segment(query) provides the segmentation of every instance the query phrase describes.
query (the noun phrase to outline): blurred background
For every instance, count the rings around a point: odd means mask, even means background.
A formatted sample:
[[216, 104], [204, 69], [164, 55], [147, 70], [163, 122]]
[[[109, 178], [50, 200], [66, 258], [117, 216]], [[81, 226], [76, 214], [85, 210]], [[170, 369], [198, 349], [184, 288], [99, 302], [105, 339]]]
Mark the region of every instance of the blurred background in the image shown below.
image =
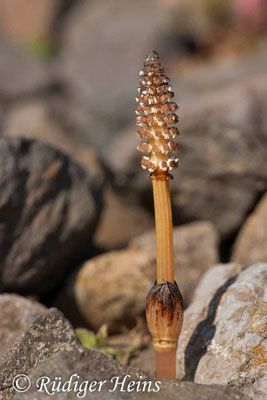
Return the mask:
[[[0, 0], [0, 189], [0, 252], [1, 290], [33, 297], [48, 306], [57, 306], [75, 326], [82, 326], [95, 332], [107, 324], [114, 345], [124, 342], [121, 335], [130, 329], [144, 332], [144, 302], [155, 276], [154, 222], [151, 183], [140, 167], [141, 154], [136, 151], [137, 143], [134, 109], [140, 71], [146, 54], [152, 49], [158, 51], [164, 68], [171, 81], [179, 109], [180, 151], [180, 165], [171, 184], [177, 271], [176, 277], [188, 305], [203, 272], [215, 263], [234, 261], [245, 265], [267, 260], [265, 218], [267, 214], [266, 190], [267, 186], [267, 3], [263, 0], [34, 0]], [[145, 340], [137, 335], [136, 349]]]

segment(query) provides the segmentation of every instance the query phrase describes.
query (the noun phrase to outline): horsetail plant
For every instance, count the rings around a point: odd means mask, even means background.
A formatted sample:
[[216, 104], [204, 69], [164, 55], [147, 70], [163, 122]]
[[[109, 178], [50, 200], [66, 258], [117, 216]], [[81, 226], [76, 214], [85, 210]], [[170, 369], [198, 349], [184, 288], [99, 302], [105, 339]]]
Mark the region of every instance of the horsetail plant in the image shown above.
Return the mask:
[[169, 153], [174, 153], [178, 151], [178, 144], [172, 140], [178, 133], [178, 128], [169, 125], [178, 123], [178, 116], [174, 113], [178, 107], [171, 100], [174, 96], [168, 78], [160, 64], [157, 52], [151, 51], [145, 59], [144, 67], [140, 72], [140, 86], [138, 90], [139, 94], [136, 99], [139, 104], [136, 110], [137, 116], [136, 121], [139, 128], [137, 132], [138, 137], [143, 140], [136, 149], [149, 155], [142, 158], [141, 165], [143, 169], [147, 169], [151, 173], [148, 177], [152, 179], [155, 216], [157, 260], [157, 280], [147, 296], [146, 309], [146, 315], [149, 330], [152, 336], [156, 362], [156, 370], [158, 378], [176, 379], [176, 355], [178, 339], [182, 328], [183, 316], [183, 303], [182, 296], [174, 279], [174, 261], [172, 217], [169, 186], [169, 181], [172, 177], [168, 172], [178, 166], [178, 158], [169, 157]]

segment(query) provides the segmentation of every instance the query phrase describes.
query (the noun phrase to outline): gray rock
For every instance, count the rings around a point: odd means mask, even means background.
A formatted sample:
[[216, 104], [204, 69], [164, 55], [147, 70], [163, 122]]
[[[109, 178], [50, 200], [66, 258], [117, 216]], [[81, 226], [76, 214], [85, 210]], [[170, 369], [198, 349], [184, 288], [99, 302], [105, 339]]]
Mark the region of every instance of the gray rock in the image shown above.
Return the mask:
[[[174, 174], [174, 180], [169, 184], [173, 193], [172, 198], [174, 221], [179, 224], [194, 220], [211, 220], [224, 238], [240, 227], [247, 213], [253, 206], [259, 194], [267, 189], [267, 176], [262, 167], [267, 157], [267, 127], [265, 114], [267, 93], [266, 61], [261, 52], [245, 59], [215, 64], [200, 68], [180, 77], [170, 76], [180, 109], [180, 124], [181, 136], [178, 140], [180, 144], [180, 166]], [[106, 149], [105, 161], [114, 173], [117, 185], [136, 194], [142, 204], [149, 195], [148, 205], [152, 209], [151, 182], [145, 176], [140, 167], [141, 155], [135, 150], [138, 140], [134, 134], [136, 129], [133, 124], [115, 137]]]
[[253, 263], [263, 262], [267, 262], [267, 223], [266, 225], [267, 217], [267, 194], [265, 194], [256, 208], [253, 212], [247, 219], [242, 227], [241, 231], [239, 233], [235, 243], [232, 257], [232, 261], [240, 263], [244, 265], [249, 265]]
[[[209, 222], [195, 222], [178, 227], [174, 227], [173, 232], [174, 254], [175, 275], [180, 289], [183, 295], [185, 306], [189, 304], [193, 296], [194, 291], [203, 273], [210, 267], [219, 261], [218, 246], [218, 235], [214, 226]], [[136, 237], [130, 241], [129, 248], [137, 249], [143, 253], [150, 252], [155, 255], [156, 254], [155, 229]]]
[[0, 186], [1, 190], [0, 211], [0, 236], [1, 274], [2, 284], [7, 288], [13, 290], [26, 290], [33, 293], [42, 293], [52, 288], [64, 275], [66, 266], [70, 262], [70, 258], [80, 253], [89, 243], [98, 221], [101, 204], [104, 176], [92, 170], [87, 172], [64, 154], [48, 145], [34, 140], [17, 138], [10, 139], [2, 138], [0, 142]]
[[51, 85], [51, 79], [48, 72], [47, 63], [33, 56], [31, 56], [21, 47], [4, 39], [1, 34], [0, 47], [1, 58], [0, 67], [0, 74], [1, 78], [0, 85], [0, 99], [13, 99], [19, 96], [32, 94], [43, 90]]
[[58, 123], [50, 112], [49, 108], [50, 96], [44, 99], [37, 98], [28, 100], [24, 100], [15, 105], [12, 106], [5, 116], [3, 124], [3, 135], [10, 137], [25, 137], [44, 141], [65, 152], [83, 165], [83, 166], [91, 171], [94, 170], [98, 173], [103, 174], [103, 169], [93, 149], [88, 146], [84, 146], [73, 133], [65, 129]]
[[36, 317], [31, 326], [17, 342], [0, 356], [0, 391], [11, 387], [13, 378], [19, 374], [28, 374], [40, 361], [44, 361], [56, 352], [70, 351], [75, 348], [79, 349], [79, 343], [70, 324], [57, 309], [50, 309], [45, 313]]
[[[97, 393], [99, 399], [119, 399], [132, 398], [153, 399], [157, 396], [164, 400], [170, 400], [178, 398], [182, 400], [192, 400], [196, 398], [203, 400], [249, 400], [248, 398], [226, 387], [215, 385], [211, 386], [188, 383], [180, 383], [173, 381], [163, 381], [159, 383], [160, 390], [158, 394], [151, 391], [152, 388], [156, 389], [156, 379], [138, 370], [121, 364], [102, 353], [83, 348], [79, 343], [70, 324], [58, 310], [50, 309], [35, 318], [31, 326], [0, 358], [0, 399], [7, 400], [19, 399], [24, 400], [29, 399], [34, 400], [47, 398], [47, 392], [36, 391], [40, 386], [40, 377], [48, 377], [52, 380], [59, 376], [63, 384], [73, 375], [74, 380], [78, 380], [79, 384], [84, 381], [107, 381], [103, 385], [102, 390]], [[114, 377], [118, 377], [121, 383], [125, 376], [126, 385], [132, 380], [136, 382], [134, 385], [136, 390], [139, 384], [143, 390], [141, 394], [135, 391], [131, 392], [117, 391], [109, 392], [114, 386]], [[29, 377], [31, 384], [30, 389], [23, 393], [13, 390], [12, 381], [17, 374], [25, 374]], [[53, 398], [62, 399], [77, 399], [77, 391], [66, 392], [56, 392]], [[19, 381], [20, 385], [26, 382]], [[143, 382], [147, 382], [145, 388]], [[79, 389], [82, 391], [85, 385]], [[74, 374], [78, 375], [77, 379]], [[39, 387], [37, 383], [39, 379]]]
[[45, 307], [39, 303], [14, 294], [0, 294], [0, 307], [1, 311], [0, 328], [0, 354], [13, 344], [17, 338], [21, 336], [28, 329], [29, 329], [35, 317], [42, 314], [46, 311]]
[[137, 1], [125, 0], [111, 0], [107, 3], [95, 0], [88, 2], [81, 2], [71, 14], [66, 24], [62, 40], [63, 48], [60, 59], [56, 61], [56, 69], [58, 78], [67, 84], [69, 98], [61, 101], [54, 105], [63, 120], [69, 119], [86, 140], [100, 149], [107, 144], [117, 132], [119, 128], [128, 124], [129, 120], [133, 118], [133, 111], [135, 107], [135, 96], [137, 89], [138, 73], [143, 63], [145, 55], [155, 46], [164, 48], [159, 39], [166, 24], [166, 7], [158, 0]]
[[197, 383], [222, 384], [231, 386], [258, 400], [266, 399], [266, 382], [264, 376], [266, 372], [265, 356], [266, 352], [266, 303], [264, 303], [264, 289], [267, 279], [267, 264], [260, 264], [251, 266], [240, 271], [241, 267], [236, 264], [216, 266], [208, 271], [198, 287], [192, 304], [185, 312], [183, 330], [179, 342], [177, 358], [178, 366], [178, 377], [180, 378], [184, 376], [186, 380], [193, 380]]
[[[157, 394], [151, 391], [156, 388], [155, 379], [135, 369], [123, 366], [109, 357], [95, 351], [84, 349], [80, 352], [74, 350], [70, 352], [61, 352], [54, 355], [44, 362], [40, 363], [32, 371], [29, 376], [32, 382], [32, 386], [28, 392], [14, 395], [15, 400], [39, 400], [47, 398], [47, 394], [43, 392], [36, 392], [36, 384], [41, 376], [48, 376], [52, 380], [60, 375], [62, 382], [68, 381], [71, 375], [75, 373], [79, 376], [78, 381], [80, 385], [84, 381], [107, 381], [101, 386], [101, 390], [93, 392], [87, 394], [86, 398], [96, 398], [100, 400], [121, 399], [141, 399], [148, 400], [158, 398], [165, 400], [173, 400], [179, 398], [179, 400], [249, 400], [249, 398], [232, 390], [232, 389], [217, 385], [210, 386], [206, 385], [199, 385], [192, 383], [178, 383], [174, 381], [162, 381], [159, 385], [160, 390]], [[77, 393], [73, 390], [67, 393], [60, 392], [55, 394], [52, 398], [71, 400], [77, 399]], [[125, 391], [119, 390], [120, 386], [112, 392], [108, 391], [114, 389], [115, 382], [110, 382], [113, 377], [118, 377], [120, 382], [125, 378], [126, 383], [124, 387]], [[127, 392], [126, 389], [130, 381], [136, 382], [132, 387], [132, 391]], [[147, 382], [145, 390], [137, 392], [138, 381], [141, 389], [145, 388], [143, 383]], [[94, 389], [99, 389], [99, 385]]]

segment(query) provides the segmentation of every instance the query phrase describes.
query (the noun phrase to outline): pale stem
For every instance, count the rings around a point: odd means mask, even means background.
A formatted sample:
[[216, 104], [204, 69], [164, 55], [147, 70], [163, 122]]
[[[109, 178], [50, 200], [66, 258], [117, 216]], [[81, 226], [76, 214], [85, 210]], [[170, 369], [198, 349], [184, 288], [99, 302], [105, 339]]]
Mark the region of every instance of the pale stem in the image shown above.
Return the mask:
[[165, 280], [174, 284], [174, 261], [173, 238], [172, 213], [171, 208], [169, 185], [168, 180], [153, 180], [153, 191], [155, 215], [156, 235], [157, 268], [157, 283], [160, 284]]

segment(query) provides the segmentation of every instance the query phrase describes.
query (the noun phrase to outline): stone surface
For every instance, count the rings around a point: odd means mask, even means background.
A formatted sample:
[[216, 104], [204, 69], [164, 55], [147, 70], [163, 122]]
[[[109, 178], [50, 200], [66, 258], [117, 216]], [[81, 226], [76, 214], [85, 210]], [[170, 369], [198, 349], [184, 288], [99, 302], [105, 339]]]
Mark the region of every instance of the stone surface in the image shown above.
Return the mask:
[[49, 309], [43, 314], [36, 317], [31, 326], [17, 342], [0, 356], [0, 394], [3, 389], [10, 388], [13, 378], [18, 374], [26, 374], [40, 362], [45, 360], [55, 353], [64, 351], [70, 351], [77, 347], [79, 352], [80, 345], [70, 324], [58, 310], [54, 309]]
[[32, 94], [38, 91], [41, 91], [48, 87], [51, 83], [51, 79], [48, 72], [47, 63], [33, 56], [28, 55], [25, 50], [18, 46], [7, 41], [1, 37], [0, 44], [1, 59], [0, 66], [0, 74], [1, 78], [0, 85], [0, 99], [8, 100], [20, 97], [19, 96]]
[[[208, 268], [217, 263], [219, 259], [218, 250], [218, 236], [215, 227], [209, 222], [203, 222], [190, 223], [180, 227], [174, 227], [173, 234], [174, 250], [175, 260], [174, 258], [175, 272], [175, 276], [184, 298], [185, 306], [187, 306], [192, 298], [194, 290], [198, 283], [201, 276]], [[129, 246], [131, 248], [140, 250], [143, 254], [144, 251], [156, 255], [155, 232], [154, 230], [138, 236], [130, 241]]]
[[0, 328], [0, 354], [8, 349], [7, 348], [14, 344], [15, 340], [23, 334], [28, 329], [29, 329], [35, 317], [42, 314], [46, 311], [45, 307], [39, 303], [14, 294], [0, 294], [0, 307], [1, 311]]
[[[249, 398], [236, 392], [229, 388], [217, 385], [210, 386], [206, 385], [199, 385], [187, 382], [182, 383], [178, 383], [174, 381], [162, 381], [159, 385], [160, 390], [157, 394], [151, 390], [156, 388], [155, 379], [135, 369], [123, 366], [109, 357], [97, 352], [84, 349], [81, 351], [74, 350], [69, 352], [61, 352], [53, 355], [46, 361], [37, 365], [29, 376], [32, 381], [32, 386], [28, 392], [21, 394], [16, 394], [14, 400], [39, 400], [48, 398], [46, 393], [36, 393], [36, 383], [41, 376], [49, 376], [52, 380], [57, 376], [61, 377], [63, 382], [66, 382], [74, 372], [79, 376], [78, 382], [89, 381], [105, 381], [102, 386], [100, 391], [87, 394], [86, 398], [96, 398], [100, 400], [125, 399], [141, 399], [148, 400], [158, 398], [165, 400], [172, 400], [176, 399], [183, 400], [249, 400]], [[114, 389], [114, 382], [110, 382], [113, 377], [119, 377], [121, 383], [125, 376], [126, 387], [131, 380], [137, 383], [131, 387], [132, 391], [123, 391], [118, 388], [111, 392], [108, 391]], [[52, 398], [71, 400], [77, 399], [78, 392], [71, 391], [67, 393], [56, 393]], [[145, 381], [147, 382], [145, 390], [140, 392], [135, 391], [138, 381], [142, 389]], [[148, 390], [150, 382], [150, 393]], [[81, 390], [84, 390], [84, 384]]]
[[0, 228], [1, 276], [2, 284], [7, 288], [13, 290], [24, 290], [33, 293], [40, 293], [51, 289], [64, 276], [65, 270], [72, 257], [77, 256], [89, 243], [98, 221], [103, 188], [103, 176], [93, 170], [87, 172], [61, 152], [41, 142], [25, 139], [16, 138], [10, 139], [2, 138], [0, 142], [0, 185], [1, 189], [0, 212]]
[[88, 145], [86, 146], [82, 145], [76, 135], [60, 126], [51, 113], [48, 106], [50, 99], [49, 97], [46, 99], [25, 100], [13, 106], [4, 118], [3, 127], [3, 132], [5, 136], [12, 137], [25, 137], [44, 141], [64, 151], [74, 159], [78, 161], [85, 167], [90, 170], [95, 170], [96, 172], [103, 173], [103, 169], [94, 151]]
[[111, 331], [120, 328], [124, 325], [130, 326], [134, 326], [138, 317], [144, 313], [146, 296], [153, 283], [155, 275], [155, 259], [154, 255], [138, 251], [128, 249], [119, 251], [112, 251], [89, 260], [82, 266], [75, 281], [74, 292], [77, 304], [80, 311], [87, 321], [90, 326], [97, 329], [104, 323], [108, 324]]
[[[211, 65], [200, 65], [193, 71], [176, 76], [177, 72], [168, 71], [168, 64], [165, 69], [170, 76], [177, 102], [180, 107], [180, 127], [181, 135], [179, 139], [180, 147], [180, 166], [174, 174], [174, 179], [171, 184], [174, 222], [179, 224], [194, 220], [209, 220], [214, 223], [222, 236], [226, 237], [240, 227], [247, 213], [254, 205], [258, 197], [267, 187], [267, 178], [266, 171], [262, 169], [266, 159], [267, 150], [266, 100], [267, 96], [266, 61], [261, 52], [242, 59], [215, 63]], [[141, 155], [135, 150], [138, 140], [134, 133], [136, 129], [133, 123], [115, 136], [110, 145], [105, 147], [106, 151], [105, 161], [112, 171], [117, 185], [136, 194], [142, 204], [146, 198], [148, 205], [152, 209], [151, 182], [145, 178], [145, 173], [141, 171], [140, 165]]]
[[266, 299], [264, 299], [264, 290], [267, 280], [267, 264], [257, 264], [241, 270], [241, 266], [237, 264], [215, 266], [206, 273], [196, 291], [194, 299], [190, 307], [185, 312], [183, 329], [179, 342], [177, 358], [178, 364], [178, 377], [204, 384], [204, 383], [229, 385], [258, 400], [266, 399], [266, 380], [264, 376], [266, 372]]
[[[81, 267], [74, 284], [74, 293], [79, 310], [90, 326], [96, 329], [106, 322], [112, 330], [121, 329], [122, 325], [133, 326], [140, 315], [144, 315], [145, 309], [145, 299], [155, 280], [156, 274], [156, 257], [154, 231], [137, 237], [130, 242], [128, 249], [109, 252], [91, 259]], [[174, 229], [175, 267], [175, 272], [177, 281], [185, 298], [185, 305], [192, 299], [194, 288], [203, 272], [218, 261], [217, 244], [217, 237], [214, 227], [209, 223], [201, 222]]]
[[[86, 380], [90, 382], [94, 380], [99, 381], [104, 380], [108, 381], [97, 394], [97, 399], [136, 399], [141, 397], [137, 391], [127, 392], [118, 389], [112, 392], [107, 391], [114, 388], [114, 383], [111, 379], [117, 376], [121, 382], [125, 378], [127, 386], [130, 380], [136, 381], [135, 388], [139, 382], [142, 390], [144, 382], [148, 382], [141, 394], [142, 399], [153, 399], [157, 396], [164, 400], [170, 400], [178, 398], [182, 400], [192, 400], [196, 398], [203, 400], [250, 400], [245, 396], [241, 395], [229, 388], [217, 385], [210, 386], [206, 385], [199, 385], [187, 382], [183, 383], [178, 383], [174, 381], [163, 381], [159, 383], [160, 390], [158, 394], [151, 391], [152, 388], [156, 389], [156, 379], [138, 370], [121, 364], [100, 352], [86, 349], [80, 345], [70, 324], [58, 310], [50, 309], [35, 318], [27, 331], [9, 348], [0, 357], [0, 400], [45, 399], [49, 395], [45, 392], [37, 392], [37, 382], [40, 377], [48, 376], [51, 380], [59, 376], [64, 384], [73, 374], [77, 374], [79, 384]], [[29, 390], [23, 393], [16, 392], [12, 387], [12, 379], [19, 374], [26, 374], [32, 383]], [[57, 392], [52, 398], [61, 399], [77, 399], [77, 391]], [[25, 381], [19, 381], [20, 386]], [[84, 390], [84, 384], [79, 390]], [[90, 394], [95, 397], [95, 392]], [[52, 388], [48, 386], [48, 391]]]
[[108, 249], [112, 249], [127, 244], [129, 240], [154, 226], [154, 215], [139, 205], [132, 201], [127, 195], [118, 193], [110, 187], [105, 193], [103, 210], [100, 221], [94, 236], [94, 242], [97, 247]]
[[256, 208], [253, 212], [247, 219], [244, 224], [236, 240], [232, 256], [232, 261], [240, 263], [244, 265], [251, 265], [252, 263], [265, 262], [267, 261], [267, 223], [266, 225], [267, 217], [267, 194], [265, 194]]

